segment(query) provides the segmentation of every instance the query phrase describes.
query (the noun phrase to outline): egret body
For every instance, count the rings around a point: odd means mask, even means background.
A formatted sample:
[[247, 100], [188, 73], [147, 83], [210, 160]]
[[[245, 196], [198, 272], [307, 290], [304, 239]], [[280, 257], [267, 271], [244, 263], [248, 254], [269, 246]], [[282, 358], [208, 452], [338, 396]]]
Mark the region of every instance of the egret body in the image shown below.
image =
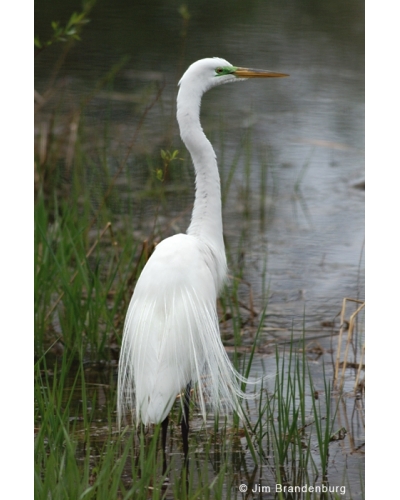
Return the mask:
[[123, 414], [127, 411], [131, 413], [136, 423], [150, 424], [163, 422], [163, 440], [165, 440], [169, 412], [178, 394], [187, 389], [183, 402], [185, 409], [182, 425], [185, 455], [187, 455], [188, 401], [191, 385], [195, 388], [202, 416], [206, 419], [206, 404], [214, 411], [236, 411], [241, 415], [240, 398], [244, 397], [239, 385], [244, 379], [232, 366], [221, 341], [216, 306], [216, 301], [228, 274], [223, 237], [220, 180], [215, 153], [211, 144], [204, 134], [199, 119], [201, 99], [205, 92], [215, 86], [248, 78], [282, 77], [286, 74], [235, 67], [225, 60], [218, 58], [208, 58], [197, 61], [189, 67], [180, 80], [177, 101], [177, 116], [181, 137], [190, 153], [195, 170], [196, 192], [191, 221], [186, 234], [177, 234], [164, 240], [158, 245], [145, 266], [136, 285], [125, 320], [118, 375], [118, 420], [120, 425]]

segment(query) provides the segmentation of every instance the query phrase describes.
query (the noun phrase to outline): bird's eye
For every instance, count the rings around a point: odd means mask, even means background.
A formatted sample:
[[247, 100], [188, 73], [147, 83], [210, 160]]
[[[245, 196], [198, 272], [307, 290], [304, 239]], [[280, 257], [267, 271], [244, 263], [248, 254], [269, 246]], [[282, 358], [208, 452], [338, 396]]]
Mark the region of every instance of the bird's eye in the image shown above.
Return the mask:
[[217, 74], [222, 74], [224, 72], [223, 68], [218, 68], [215, 70]]

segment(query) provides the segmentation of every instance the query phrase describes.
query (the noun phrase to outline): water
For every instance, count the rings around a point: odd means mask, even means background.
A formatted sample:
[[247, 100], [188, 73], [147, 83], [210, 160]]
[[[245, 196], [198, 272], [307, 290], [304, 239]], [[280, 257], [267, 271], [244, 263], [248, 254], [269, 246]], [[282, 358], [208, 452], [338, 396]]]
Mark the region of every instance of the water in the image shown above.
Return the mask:
[[[244, 234], [246, 241], [244, 260], [245, 278], [254, 287], [256, 296], [261, 296], [263, 287], [269, 287], [269, 310], [280, 328], [301, 322], [305, 313], [307, 327], [316, 328], [336, 317], [344, 296], [363, 297], [364, 249], [364, 191], [358, 187], [364, 176], [364, 79], [363, 2], [329, 2], [316, 7], [313, 2], [246, 2], [246, 9], [238, 2], [232, 7], [223, 2], [216, 2], [211, 9], [202, 9], [199, 2], [189, 8], [191, 16], [185, 38], [182, 34], [184, 26], [176, 7], [156, 2], [116, 2], [112, 5], [97, 4], [92, 11], [91, 22], [83, 32], [82, 48], [71, 51], [60, 76], [67, 76], [67, 85], [73, 99], [109, 71], [123, 54], [132, 58], [115, 82], [115, 95], [122, 95], [122, 101], [115, 100], [111, 116], [116, 125], [115, 140], [127, 144], [134, 125], [132, 115], [136, 105], [126, 101], [128, 97], [139, 97], [150, 81], [166, 79], [162, 110], [158, 106], [148, 114], [145, 127], [146, 136], [140, 138], [140, 145], [146, 152], [169, 146], [182, 150], [176, 127], [173, 139], [165, 136], [165, 129], [173, 120], [176, 83], [183, 71], [192, 61], [205, 56], [218, 55], [235, 64], [289, 72], [290, 78], [273, 81], [252, 81], [213, 90], [204, 98], [203, 123], [215, 146], [218, 156], [224, 160], [221, 169], [229, 169], [230, 161], [237, 152], [237, 145], [250, 129], [252, 150], [251, 197], [259, 197], [261, 158], [268, 162], [267, 188], [265, 200], [266, 222], [261, 227], [257, 211], [243, 223], [238, 196], [234, 191], [225, 203], [224, 220], [227, 243], [236, 249], [239, 236]], [[65, 19], [76, 6], [67, 2], [57, 6], [43, 0], [36, 3], [36, 34], [46, 33], [51, 19]], [[39, 56], [36, 73], [36, 90], [43, 91], [56, 50], [50, 49]], [[87, 108], [86, 122], [90, 125], [110, 117], [105, 111], [106, 100], [97, 98]], [[170, 210], [190, 207], [193, 193], [189, 192], [178, 205], [174, 196], [169, 200]], [[243, 152], [233, 184], [237, 187], [243, 180]], [[184, 232], [189, 215], [179, 221], [177, 229]], [[225, 128], [223, 141], [216, 135], [222, 124]], [[267, 269], [265, 280], [261, 280], [263, 266]], [[145, 212], [150, 215], [155, 208], [149, 205]]]

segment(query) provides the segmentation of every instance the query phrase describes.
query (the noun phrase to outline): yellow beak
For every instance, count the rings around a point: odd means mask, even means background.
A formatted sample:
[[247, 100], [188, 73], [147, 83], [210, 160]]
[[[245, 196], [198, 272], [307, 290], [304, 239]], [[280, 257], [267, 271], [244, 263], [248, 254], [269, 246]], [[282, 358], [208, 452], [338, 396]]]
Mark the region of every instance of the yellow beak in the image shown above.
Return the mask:
[[243, 68], [239, 67], [232, 73], [236, 76], [242, 78], [254, 78], [277, 77], [285, 77], [290, 76], [287, 74], [264, 70], [248, 68]]

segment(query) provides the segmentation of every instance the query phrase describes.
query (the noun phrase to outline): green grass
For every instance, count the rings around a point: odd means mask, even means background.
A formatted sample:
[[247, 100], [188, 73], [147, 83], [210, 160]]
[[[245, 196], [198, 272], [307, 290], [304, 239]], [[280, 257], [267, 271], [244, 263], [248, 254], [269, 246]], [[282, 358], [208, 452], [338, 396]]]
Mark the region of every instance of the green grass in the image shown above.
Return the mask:
[[[237, 488], [239, 484], [276, 483], [294, 487], [309, 484], [329, 483], [326, 479], [329, 467], [329, 452], [336, 408], [331, 408], [329, 385], [317, 404], [311, 396], [313, 388], [304, 351], [295, 352], [291, 346], [288, 353], [280, 354], [277, 349], [275, 358], [277, 371], [272, 390], [268, 391], [261, 387], [255, 399], [248, 404], [246, 414], [248, 419], [245, 425], [221, 417], [204, 428], [196, 416], [196, 408], [192, 409], [192, 429], [190, 439], [190, 461], [189, 486], [187, 491], [182, 461], [179, 422], [180, 418], [180, 405], [176, 404], [171, 416], [170, 433], [168, 441], [170, 489], [176, 498], [242, 498]], [[160, 430], [158, 426], [138, 435], [129, 427], [118, 433], [115, 421], [115, 365], [96, 369], [96, 382], [91, 382], [89, 369], [93, 364], [79, 361], [71, 354], [64, 356], [49, 369], [44, 356], [35, 365], [35, 498], [147, 498], [148, 492], [152, 491], [152, 498], [169, 498], [162, 487], [164, 478], [161, 472], [161, 453], [158, 440]], [[250, 360], [242, 365], [249, 372]], [[99, 372], [103, 372], [102, 381], [98, 382]], [[308, 498], [321, 498], [311, 494]]]

